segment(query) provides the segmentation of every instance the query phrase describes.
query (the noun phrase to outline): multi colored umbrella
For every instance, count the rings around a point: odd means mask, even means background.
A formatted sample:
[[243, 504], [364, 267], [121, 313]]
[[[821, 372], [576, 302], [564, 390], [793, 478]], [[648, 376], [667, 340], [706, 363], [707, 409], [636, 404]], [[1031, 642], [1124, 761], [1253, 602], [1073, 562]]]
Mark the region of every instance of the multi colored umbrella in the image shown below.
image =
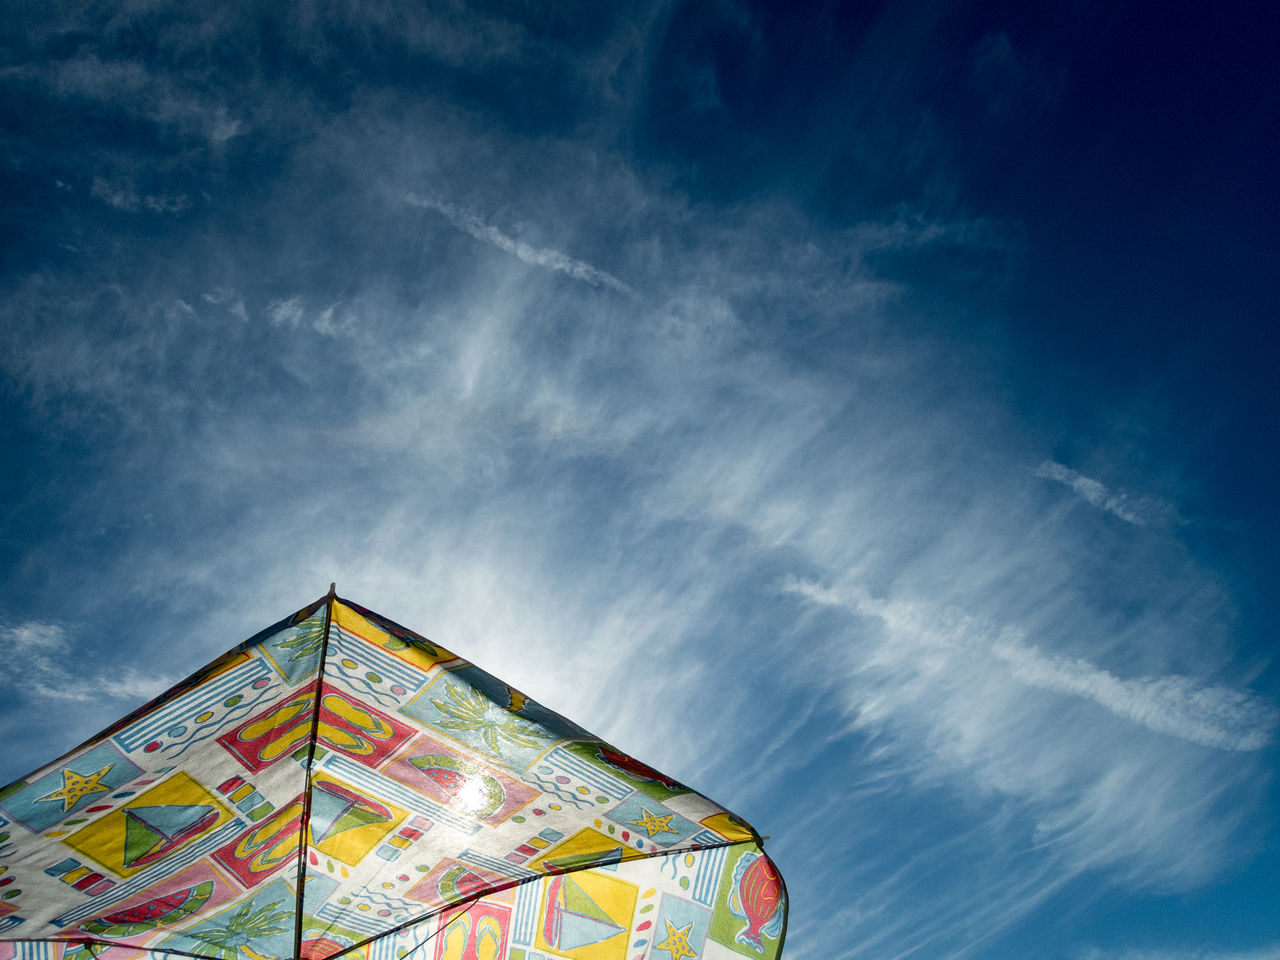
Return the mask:
[[364, 958], [371, 960], [681, 960], [685, 958], [772, 960], [781, 953], [787, 908], [784, 884], [753, 827], [705, 797], [625, 754], [453, 653], [331, 591], [327, 596], [255, 636], [64, 757], [0, 791], [0, 960], [129, 960], [151, 953], [229, 960]]

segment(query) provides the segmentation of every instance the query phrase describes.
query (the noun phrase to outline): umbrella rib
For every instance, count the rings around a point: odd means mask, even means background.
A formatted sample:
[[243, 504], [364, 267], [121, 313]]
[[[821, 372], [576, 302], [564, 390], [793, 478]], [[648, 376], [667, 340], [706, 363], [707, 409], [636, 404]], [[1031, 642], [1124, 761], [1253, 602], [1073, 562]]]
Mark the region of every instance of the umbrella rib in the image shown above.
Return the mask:
[[336, 597], [336, 583], [331, 583], [330, 590], [325, 599], [325, 619], [315, 689], [313, 713], [307, 749], [308, 753], [305, 768], [305, 786], [303, 798], [298, 855], [294, 948], [293, 957], [300, 959], [304, 917], [306, 868], [308, 849], [310, 815], [313, 789], [312, 778], [317, 742], [323, 686], [334, 604]]

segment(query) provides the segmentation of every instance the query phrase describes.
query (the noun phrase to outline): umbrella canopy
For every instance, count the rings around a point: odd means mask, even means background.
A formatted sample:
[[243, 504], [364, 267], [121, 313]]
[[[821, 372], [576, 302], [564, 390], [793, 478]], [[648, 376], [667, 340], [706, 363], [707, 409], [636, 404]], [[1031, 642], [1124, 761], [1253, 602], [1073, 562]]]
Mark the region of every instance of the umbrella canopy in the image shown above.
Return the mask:
[[712, 801], [612, 747], [454, 653], [332, 592], [255, 636], [62, 758], [0, 791], [0, 960], [129, 960], [152, 953], [230, 960], [351, 957], [373, 960], [513, 960], [772, 959], [780, 955], [787, 911], [784, 884], [754, 828]]

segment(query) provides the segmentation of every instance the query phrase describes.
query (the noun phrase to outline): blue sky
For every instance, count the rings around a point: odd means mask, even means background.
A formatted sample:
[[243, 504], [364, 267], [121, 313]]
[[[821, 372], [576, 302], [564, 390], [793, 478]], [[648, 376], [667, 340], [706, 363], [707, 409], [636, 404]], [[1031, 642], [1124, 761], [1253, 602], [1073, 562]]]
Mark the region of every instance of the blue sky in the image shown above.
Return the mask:
[[1276, 262], [1280, 262], [1280, 38], [1262, 6], [1226, 2], [1198, 11], [1149, 3], [874, 4], [371, 2], [272, 5], [9, 3], [0, 64], [0, 394], [6, 453], [0, 465], [0, 638], [11, 666], [0, 680], [1, 780], [17, 777], [328, 588], [423, 632], [749, 818], [769, 840], [793, 896], [788, 958], [1280, 959], [1277, 606]]

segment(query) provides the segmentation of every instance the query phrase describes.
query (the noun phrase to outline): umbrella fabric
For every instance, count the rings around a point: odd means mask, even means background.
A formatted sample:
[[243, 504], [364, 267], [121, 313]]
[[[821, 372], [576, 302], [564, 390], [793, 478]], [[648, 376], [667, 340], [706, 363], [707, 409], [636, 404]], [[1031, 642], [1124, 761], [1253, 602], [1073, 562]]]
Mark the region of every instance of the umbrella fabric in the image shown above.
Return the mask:
[[784, 883], [752, 827], [712, 801], [627, 755], [435, 643], [332, 593], [252, 638], [74, 751], [0, 791], [0, 960], [130, 960], [150, 953], [236, 960], [352, 958], [462, 960], [680, 960], [686, 958], [773, 960], [781, 951], [787, 910]]

